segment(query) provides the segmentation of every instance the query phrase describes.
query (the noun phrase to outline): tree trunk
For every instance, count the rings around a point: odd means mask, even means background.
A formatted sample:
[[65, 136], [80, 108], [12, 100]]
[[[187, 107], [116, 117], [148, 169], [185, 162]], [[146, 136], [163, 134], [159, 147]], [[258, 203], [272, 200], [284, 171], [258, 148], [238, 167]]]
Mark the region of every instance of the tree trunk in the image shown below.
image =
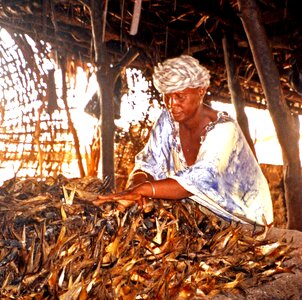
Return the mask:
[[250, 134], [248, 120], [244, 110], [245, 106], [245, 100], [236, 71], [236, 67], [234, 59], [233, 47], [231, 46], [233, 41], [233, 37], [229, 33], [225, 33], [222, 41], [224, 53], [224, 58], [226, 66], [228, 82], [228, 86], [230, 91], [231, 96], [231, 100], [235, 108], [237, 120], [250, 147], [256, 158], [257, 158], [255, 148], [252, 140]]
[[264, 92], [268, 105], [268, 109], [272, 118], [280, 145], [282, 150], [283, 162], [285, 194], [288, 216], [288, 228], [302, 230], [302, 185], [301, 164], [299, 156], [299, 126], [298, 117], [293, 115], [286, 104], [280, 82], [279, 74], [270, 48], [264, 28], [261, 22], [260, 13], [254, 0], [238, 0], [241, 18], [249, 43], [257, 70]]
[[99, 92], [101, 112], [101, 134], [102, 138], [101, 145], [101, 160], [102, 176], [103, 180], [108, 175], [111, 179], [111, 188], [115, 190], [115, 174], [114, 157], [115, 153], [114, 144], [115, 129], [114, 118], [114, 92], [115, 84], [122, 68], [126, 67], [129, 64], [136, 59], [139, 53], [131, 48], [128, 51], [117, 65], [117, 67], [110, 67], [110, 61], [108, 57], [105, 41], [106, 5], [106, 0], [91, 0], [90, 11], [91, 15], [92, 31], [95, 59], [95, 64], [97, 68], [97, 80], [99, 87]]
[[95, 63], [97, 70], [96, 78], [99, 86], [99, 90], [98, 92], [101, 110], [101, 122], [100, 120], [102, 142], [101, 140], [101, 176], [103, 180], [107, 175], [112, 178], [110, 187], [115, 188], [114, 169], [114, 134], [115, 130], [114, 119], [114, 104], [113, 100], [114, 82], [109, 71], [109, 61], [105, 58], [107, 58], [106, 46], [104, 42], [104, 25], [106, 21], [106, 15], [104, 15], [106, 1], [100, 0], [91, 0], [91, 5], [90, 9], [91, 17], [93, 42], [95, 59]]

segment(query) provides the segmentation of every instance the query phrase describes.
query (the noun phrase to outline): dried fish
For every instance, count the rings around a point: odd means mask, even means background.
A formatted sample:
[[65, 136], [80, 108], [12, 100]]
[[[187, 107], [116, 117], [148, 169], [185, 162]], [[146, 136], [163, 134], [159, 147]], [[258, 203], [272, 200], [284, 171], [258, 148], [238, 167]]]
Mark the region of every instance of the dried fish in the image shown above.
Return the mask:
[[161, 225], [158, 218], [156, 218], [156, 228], [157, 232], [156, 235], [153, 239], [153, 240], [156, 244], [161, 245], [162, 243], [162, 238], [163, 230], [165, 229], [166, 223], [168, 221], [164, 220]]
[[18, 254], [18, 250], [17, 248], [13, 248], [11, 252], [8, 253], [5, 257], [1, 259], [0, 263], [0, 267], [3, 267], [4, 266], [15, 259], [16, 258]]
[[[78, 179], [70, 179], [60, 177], [38, 182], [33, 179], [23, 182], [16, 179], [5, 185], [5, 198], [0, 198], [0, 217], [0, 294], [3, 299], [127, 299], [205, 299], [228, 291], [232, 293], [247, 287], [252, 283], [257, 284], [281, 272], [292, 273], [293, 269], [285, 264], [292, 251], [292, 244], [279, 240], [266, 238], [270, 225], [254, 232], [248, 231], [239, 224], [231, 224], [203, 212], [199, 205], [192, 201], [154, 201], [145, 209], [135, 205], [121, 209], [119, 205], [113, 202], [94, 207], [92, 201], [102, 189], [102, 183], [98, 180], [90, 178]], [[62, 197], [72, 201], [72, 206], [61, 202]], [[104, 190], [108, 183], [104, 183]]]
[[68, 192], [66, 187], [64, 186], [62, 187], [63, 191], [64, 197], [62, 200], [64, 204], [65, 202], [67, 205], [71, 205], [73, 204], [73, 200], [76, 192], [76, 186], [71, 190], [70, 195]]

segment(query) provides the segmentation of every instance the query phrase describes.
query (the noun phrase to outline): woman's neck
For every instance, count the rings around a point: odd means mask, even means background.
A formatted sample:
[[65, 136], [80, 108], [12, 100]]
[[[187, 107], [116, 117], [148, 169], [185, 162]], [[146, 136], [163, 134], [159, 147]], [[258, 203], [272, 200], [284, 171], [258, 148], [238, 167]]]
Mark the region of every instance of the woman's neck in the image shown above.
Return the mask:
[[201, 105], [200, 109], [197, 111], [194, 117], [187, 121], [179, 124], [179, 128], [187, 132], [202, 133], [207, 125], [217, 119], [217, 111], [207, 106], [205, 106]]

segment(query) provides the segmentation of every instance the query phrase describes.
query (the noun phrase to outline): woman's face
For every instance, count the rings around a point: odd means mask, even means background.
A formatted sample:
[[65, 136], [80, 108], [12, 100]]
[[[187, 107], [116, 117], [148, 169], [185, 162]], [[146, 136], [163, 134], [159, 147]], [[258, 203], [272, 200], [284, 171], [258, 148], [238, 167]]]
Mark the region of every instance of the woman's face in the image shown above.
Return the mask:
[[174, 120], [178, 122], [184, 122], [189, 120], [195, 117], [198, 112], [200, 108], [205, 91], [203, 88], [187, 88], [183, 90], [171, 93], [164, 94], [164, 101], [167, 108], [172, 115]]

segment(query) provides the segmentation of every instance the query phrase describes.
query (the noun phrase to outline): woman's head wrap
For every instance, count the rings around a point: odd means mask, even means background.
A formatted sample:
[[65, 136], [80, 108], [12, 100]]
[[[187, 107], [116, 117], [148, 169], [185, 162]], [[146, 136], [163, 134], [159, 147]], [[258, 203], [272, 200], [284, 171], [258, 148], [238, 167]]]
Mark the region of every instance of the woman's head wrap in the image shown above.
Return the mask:
[[208, 88], [210, 81], [210, 76], [209, 72], [206, 68], [199, 64], [199, 61], [191, 56], [187, 55], [180, 55], [182, 56], [166, 60], [162, 63], [160, 63], [154, 68], [153, 79], [153, 83], [157, 90], [161, 93], [171, 93], [183, 90], [187, 88], [195, 88], [197, 87]]

